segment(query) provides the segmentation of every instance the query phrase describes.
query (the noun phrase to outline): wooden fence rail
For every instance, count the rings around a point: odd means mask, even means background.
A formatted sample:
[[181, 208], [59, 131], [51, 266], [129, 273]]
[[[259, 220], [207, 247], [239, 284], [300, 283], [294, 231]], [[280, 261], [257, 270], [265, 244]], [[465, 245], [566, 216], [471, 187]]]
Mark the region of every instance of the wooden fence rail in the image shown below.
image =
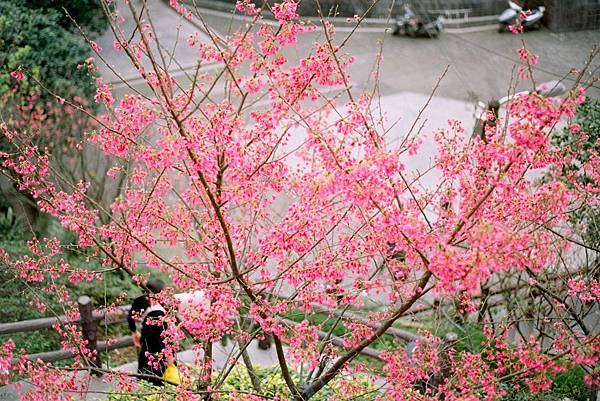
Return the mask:
[[[82, 334], [84, 339], [87, 340], [87, 348], [91, 351], [97, 351], [89, 362], [92, 366], [101, 367], [101, 361], [99, 352], [132, 346], [133, 342], [131, 336], [126, 336], [115, 339], [103, 341], [97, 341], [97, 322], [104, 319], [109, 324], [125, 322], [130, 306], [126, 306], [118, 308], [114, 311], [108, 312], [101, 312], [93, 311], [93, 303], [91, 298], [87, 296], [81, 296], [78, 300], [78, 305], [80, 316], [77, 320], [71, 320], [66, 315], [8, 323], [4, 323], [0, 324], [0, 334], [10, 334], [22, 332], [28, 332], [52, 328], [55, 324], [68, 325], [76, 324], [82, 326]], [[31, 354], [24, 356], [31, 361], [41, 360], [45, 362], [53, 362], [73, 358], [77, 353], [67, 350], [54, 351]], [[18, 363], [19, 358], [13, 358], [12, 363], [14, 364]]]
[[[57, 323], [62, 324], [79, 324], [81, 323], [80, 319], [74, 320], [69, 320], [67, 316], [61, 315], [60, 316], [34, 319], [8, 323], [0, 323], [0, 335], [34, 331], [52, 328], [53, 325]], [[94, 311], [91, 318], [95, 321], [106, 319], [108, 324], [119, 323], [125, 322], [130, 306], [121, 306], [115, 311], [106, 313]]]
[[[56, 324], [69, 325], [76, 324], [82, 326], [82, 334], [88, 345], [90, 351], [96, 351], [94, 359], [86, 361], [92, 366], [101, 367], [100, 352], [133, 346], [132, 336], [125, 336], [110, 340], [97, 341], [97, 326], [99, 322], [104, 320], [106, 324], [124, 323], [131, 306], [122, 306], [110, 312], [103, 312], [93, 311], [92, 299], [87, 296], [80, 296], [78, 302], [80, 315], [78, 319], [73, 320], [64, 315], [9, 323], [0, 323], [0, 335], [34, 331], [52, 328]], [[54, 362], [75, 357], [77, 353], [67, 350], [59, 350], [26, 355], [25, 358], [32, 361], [41, 360], [45, 362]], [[425, 338], [406, 331], [392, 327], [385, 333], [405, 342], [428, 342]], [[376, 330], [380, 326], [352, 313], [346, 312], [342, 316], [346, 320], [367, 325]], [[343, 347], [343, 339], [320, 331], [318, 335], [321, 340], [327, 340], [334, 346]], [[380, 352], [374, 349], [367, 347], [360, 353], [370, 357], [380, 359]], [[319, 305], [314, 305], [317, 312], [340, 316], [342, 312], [328, 309]], [[299, 323], [284, 318], [286, 325], [293, 326]], [[19, 359], [14, 357], [13, 364], [18, 363]], [[265, 347], [263, 342], [261, 348], [265, 349], [269, 347], [270, 343]]]
[[[57, 351], [54, 351], [38, 353], [26, 355], [26, 359], [33, 361], [41, 360], [45, 362], [54, 362], [75, 357], [76, 353], [64, 350]], [[98, 352], [108, 351], [121, 348], [129, 347], [133, 346], [133, 340], [131, 336], [124, 336], [116, 339], [105, 341], [98, 341], [96, 348]], [[14, 365], [19, 362], [19, 358], [12, 358], [12, 364]]]

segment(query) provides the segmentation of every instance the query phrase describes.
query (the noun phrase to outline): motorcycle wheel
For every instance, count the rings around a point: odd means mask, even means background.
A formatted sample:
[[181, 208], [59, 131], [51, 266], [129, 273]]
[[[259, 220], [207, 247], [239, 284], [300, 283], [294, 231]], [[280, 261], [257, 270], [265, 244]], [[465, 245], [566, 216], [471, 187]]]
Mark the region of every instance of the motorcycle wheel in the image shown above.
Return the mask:
[[502, 24], [499, 24], [498, 29], [498, 33], [502, 33], [505, 32], [506, 28], [506, 25]]
[[392, 32], [392, 35], [397, 36], [400, 34], [400, 30], [398, 26], [396, 26]]

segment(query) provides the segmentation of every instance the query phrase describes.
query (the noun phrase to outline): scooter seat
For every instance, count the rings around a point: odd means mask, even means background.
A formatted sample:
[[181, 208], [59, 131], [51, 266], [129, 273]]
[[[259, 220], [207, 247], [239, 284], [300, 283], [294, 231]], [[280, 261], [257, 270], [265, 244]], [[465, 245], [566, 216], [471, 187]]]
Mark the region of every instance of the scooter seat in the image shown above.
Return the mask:
[[538, 19], [542, 17], [543, 15], [542, 11], [541, 11], [537, 9], [534, 11], [526, 16], [524, 20], [527, 22], [533, 21]]
[[511, 9], [507, 9], [498, 17], [498, 21], [502, 23], [506, 23], [516, 18], [517, 14], [516, 10]]

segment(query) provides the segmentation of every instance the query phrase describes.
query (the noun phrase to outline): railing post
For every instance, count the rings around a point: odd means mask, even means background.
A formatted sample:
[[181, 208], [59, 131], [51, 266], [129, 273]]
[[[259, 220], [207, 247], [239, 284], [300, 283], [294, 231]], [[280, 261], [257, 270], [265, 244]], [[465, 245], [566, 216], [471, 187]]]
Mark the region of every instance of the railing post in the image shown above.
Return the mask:
[[93, 318], [93, 303], [91, 298], [85, 295], [78, 298], [78, 305], [82, 330], [83, 339], [87, 341], [87, 348], [92, 354], [88, 359], [90, 366], [100, 368], [102, 367], [100, 356], [97, 345], [97, 325]]
[[258, 340], [258, 348], [262, 350], [266, 350], [270, 349], [272, 343], [272, 339], [271, 335], [267, 333], [263, 333], [263, 337]]

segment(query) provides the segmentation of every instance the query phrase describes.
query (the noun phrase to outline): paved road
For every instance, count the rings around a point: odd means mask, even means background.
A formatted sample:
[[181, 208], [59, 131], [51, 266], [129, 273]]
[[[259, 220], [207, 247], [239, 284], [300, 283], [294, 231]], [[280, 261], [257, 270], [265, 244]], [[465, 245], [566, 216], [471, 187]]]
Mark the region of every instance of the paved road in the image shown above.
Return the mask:
[[[151, 49], [158, 64], [169, 71], [190, 70], [197, 65], [197, 52], [191, 51], [186, 42], [190, 34], [198, 31], [198, 26], [190, 22], [161, 0], [148, 0], [148, 12], [143, 14], [142, 23], [151, 22], [157, 39], [151, 43]], [[98, 60], [99, 69], [106, 82], [117, 84], [123, 79], [135, 82], [139, 81], [139, 75], [126, 55], [124, 51], [116, 51], [114, 47], [115, 35], [110, 28], [94, 41], [102, 48], [101, 55], [105, 62]], [[124, 18], [124, 22], [116, 27], [117, 32], [124, 38], [129, 39], [135, 31], [136, 24], [123, 0], [119, 0], [116, 4], [118, 8], [122, 10], [121, 14]], [[139, 13], [141, 9], [140, 0], [136, 0], [131, 2], [135, 10]], [[151, 70], [151, 64], [145, 56], [141, 62], [147, 70]], [[198, 36], [199, 40], [205, 42], [209, 40], [208, 36], [199, 31]], [[161, 44], [159, 53], [157, 49], [157, 43]]]
[[[437, 93], [442, 96], [463, 100], [469, 100], [474, 96], [481, 99], [499, 98], [506, 94], [515, 62], [517, 49], [521, 47], [520, 38], [511, 34], [499, 34], [494, 31], [484, 31], [466, 34], [444, 34], [437, 40], [387, 37], [384, 46], [384, 61], [381, 76], [382, 90], [386, 93], [395, 93], [399, 91], [411, 91], [428, 94], [446, 64], [451, 66]], [[541, 57], [535, 75], [537, 82], [548, 81], [566, 75], [570, 69], [584, 64], [593, 43], [600, 43], [600, 34], [596, 32], [577, 32], [558, 36], [547, 31], [528, 32], [523, 37], [528, 48]], [[356, 42], [364, 41], [363, 35], [359, 35]], [[353, 44], [358, 50], [362, 45]], [[600, 60], [596, 60], [596, 66], [600, 65]], [[521, 86], [524, 90], [530, 88]]]
[[[363, 83], [368, 77], [381, 40], [383, 43], [383, 57], [380, 79], [381, 94], [387, 95], [402, 92], [429, 93], [447, 64], [451, 66], [437, 93], [444, 97], [468, 101], [474, 96], [483, 99], [502, 97], [506, 94], [511, 77], [511, 72], [517, 58], [516, 50], [522, 46], [521, 38], [532, 52], [541, 56], [534, 76], [539, 83], [567, 75], [571, 68], [579, 68], [584, 64], [593, 45], [600, 45], [600, 32], [588, 31], [555, 34], [546, 30], [532, 31], [520, 36], [507, 33], [501, 34], [486, 28], [480, 32], [462, 33], [444, 33], [437, 39], [397, 37], [368, 28], [354, 33], [344, 50], [356, 57], [356, 62], [350, 70], [356, 83]], [[204, 12], [203, 19], [225, 35], [230, 24], [234, 29], [245, 24], [245, 21], [233, 21], [211, 12]], [[304, 36], [298, 44], [296, 54], [304, 54], [321, 35], [317, 33]], [[346, 29], [335, 36], [339, 41], [349, 34]], [[600, 66], [600, 60], [596, 60], [595, 66]], [[596, 89], [594, 93], [598, 96], [600, 92]]]
[[[395, 37], [388, 33], [374, 32], [371, 27], [355, 32], [344, 49], [357, 58], [350, 70], [356, 90], [360, 89], [369, 76], [380, 43], [383, 42], [384, 60], [381, 65], [380, 90], [383, 95], [405, 92], [429, 94], [446, 65], [451, 66], [436, 95], [471, 102], [476, 98], [484, 100], [501, 97], [506, 94], [517, 58], [516, 51], [521, 45], [522, 38], [529, 49], [541, 57], [535, 73], [536, 82], [552, 80], [566, 75], [573, 68], [579, 68], [584, 64], [593, 45], [600, 44], [600, 32], [587, 31], [555, 34], [545, 30], [533, 31], [519, 37], [508, 33], [500, 34], [494, 30], [466, 33], [444, 33], [439, 39]], [[170, 71], [189, 69], [196, 65], [197, 53], [189, 48], [185, 42], [189, 34], [199, 30], [201, 23], [197, 17], [190, 22], [178, 15], [162, 0], [148, 0], [150, 15], [164, 49], [165, 56], [174, 54], [179, 63], [170, 62]], [[104, 48], [102, 55], [124, 78], [136, 76], [136, 72], [122, 52], [117, 54], [114, 50], [112, 33], [108, 32], [96, 41]], [[199, 10], [204, 21], [217, 33], [225, 35], [231, 30], [244, 26], [248, 21], [225, 18], [222, 13]], [[292, 59], [308, 52], [315, 40], [323, 40], [320, 33], [303, 35], [296, 48], [289, 51], [287, 55]], [[105, 67], [99, 66], [108, 81], [116, 81], [116, 76]], [[133, 28], [133, 20], [127, 17], [122, 29], [129, 33]], [[345, 30], [336, 34], [336, 40], [340, 41], [350, 33]], [[591, 92], [596, 96], [600, 95], [599, 86]], [[207, 41], [207, 35], [200, 34], [200, 41]], [[528, 89], [530, 83], [525, 83], [519, 88]], [[595, 66], [600, 66], [600, 60], [596, 60]]]

